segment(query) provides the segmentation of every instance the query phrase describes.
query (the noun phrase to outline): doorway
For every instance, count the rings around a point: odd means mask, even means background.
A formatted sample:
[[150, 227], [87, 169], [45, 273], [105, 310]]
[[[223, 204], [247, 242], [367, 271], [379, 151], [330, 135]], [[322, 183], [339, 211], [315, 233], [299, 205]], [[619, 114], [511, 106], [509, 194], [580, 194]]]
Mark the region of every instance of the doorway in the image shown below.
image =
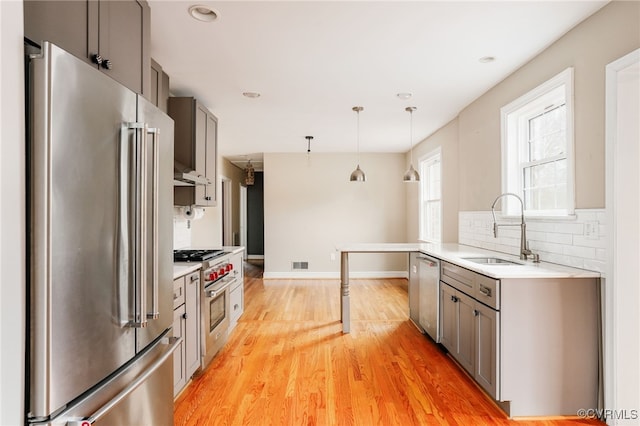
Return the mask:
[[221, 176], [222, 190], [221, 198], [222, 204], [222, 240], [224, 246], [230, 246], [237, 245], [236, 239], [233, 233], [233, 221], [232, 216], [233, 212], [232, 199], [232, 181], [224, 176]]

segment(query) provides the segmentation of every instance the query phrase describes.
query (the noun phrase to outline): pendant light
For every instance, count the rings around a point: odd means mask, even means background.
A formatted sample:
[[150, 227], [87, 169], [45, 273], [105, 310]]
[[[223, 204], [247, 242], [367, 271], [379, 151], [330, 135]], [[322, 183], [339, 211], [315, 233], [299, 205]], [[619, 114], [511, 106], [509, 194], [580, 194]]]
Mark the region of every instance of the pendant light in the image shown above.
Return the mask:
[[313, 136], [305, 136], [305, 139], [307, 139], [307, 154], [309, 155], [311, 152], [310, 144], [311, 142], [314, 138]]
[[246, 186], [249, 186], [254, 185], [255, 181], [255, 170], [252, 164], [251, 165], [251, 160], [249, 159], [245, 167], [244, 172], [244, 181]]
[[359, 121], [359, 114], [364, 108], [360, 106], [355, 106], [351, 109], [357, 113], [357, 168], [351, 173], [350, 177], [350, 181], [362, 182], [366, 181], [365, 173], [361, 169], [359, 163], [359, 144], [360, 140]]
[[413, 111], [415, 111], [417, 107], [407, 107], [404, 109], [410, 113], [410, 166], [406, 173], [404, 174], [403, 179], [404, 182], [418, 182], [420, 179], [418, 172], [414, 169], [413, 164], [412, 151], [413, 145], [412, 122], [412, 117]]

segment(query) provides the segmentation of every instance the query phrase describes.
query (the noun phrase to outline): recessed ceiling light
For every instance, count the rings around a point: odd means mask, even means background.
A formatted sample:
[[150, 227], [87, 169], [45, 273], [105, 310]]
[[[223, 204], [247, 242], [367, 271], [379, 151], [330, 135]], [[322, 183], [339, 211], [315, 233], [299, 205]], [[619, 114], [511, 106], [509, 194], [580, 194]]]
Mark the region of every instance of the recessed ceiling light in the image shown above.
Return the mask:
[[218, 13], [208, 6], [202, 5], [194, 5], [189, 8], [189, 14], [195, 19], [205, 22], [212, 22], [218, 18]]
[[248, 98], [258, 98], [261, 96], [260, 93], [256, 92], [243, 92], [242, 95]]
[[495, 57], [491, 56], [484, 56], [486, 57], [481, 57], [479, 60], [479, 62], [484, 63], [490, 63], [495, 61], [496, 59]]
[[399, 99], [403, 100], [407, 100], [411, 98], [412, 97], [412, 93], [405, 92], [401, 92], [396, 95]]

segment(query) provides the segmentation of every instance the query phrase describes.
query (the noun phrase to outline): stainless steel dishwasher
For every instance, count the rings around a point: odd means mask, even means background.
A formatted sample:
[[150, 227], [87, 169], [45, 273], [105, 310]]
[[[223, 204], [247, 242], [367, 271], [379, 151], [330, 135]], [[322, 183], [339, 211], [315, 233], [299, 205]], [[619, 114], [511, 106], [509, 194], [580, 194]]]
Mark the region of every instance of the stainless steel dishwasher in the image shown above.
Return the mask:
[[422, 333], [426, 332], [435, 342], [440, 343], [439, 310], [439, 287], [440, 261], [436, 259], [419, 252], [411, 252], [410, 257], [409, 290], [409, 315], [411, 320]]
[[439, 284], [440, 264], [440, 260], [419, 253], [417, 258], [419, 281], [419, 324], [436, 343], [440, 343], [439, 310]]

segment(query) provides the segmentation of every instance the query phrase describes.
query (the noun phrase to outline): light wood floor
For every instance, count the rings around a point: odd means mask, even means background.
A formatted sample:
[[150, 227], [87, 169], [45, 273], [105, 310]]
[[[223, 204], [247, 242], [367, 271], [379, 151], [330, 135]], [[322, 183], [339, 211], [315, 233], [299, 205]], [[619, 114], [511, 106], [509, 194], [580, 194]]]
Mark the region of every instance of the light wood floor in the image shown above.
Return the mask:
[[408, 320], [407, 281], [402, 279], [370, 280], [351, 280], [352, 327], [350, 335], [341, 332], [338, 280], [263, 280], [259, 266], [247, 265], [245, 269], [245, 312], [225, 347], [206, 370], [180, 395], [175, 404], [175, 425], [442, 425], [554, 425], [603, 424], [592, 420], [509, 421], [437, 345], [421, 334]]

